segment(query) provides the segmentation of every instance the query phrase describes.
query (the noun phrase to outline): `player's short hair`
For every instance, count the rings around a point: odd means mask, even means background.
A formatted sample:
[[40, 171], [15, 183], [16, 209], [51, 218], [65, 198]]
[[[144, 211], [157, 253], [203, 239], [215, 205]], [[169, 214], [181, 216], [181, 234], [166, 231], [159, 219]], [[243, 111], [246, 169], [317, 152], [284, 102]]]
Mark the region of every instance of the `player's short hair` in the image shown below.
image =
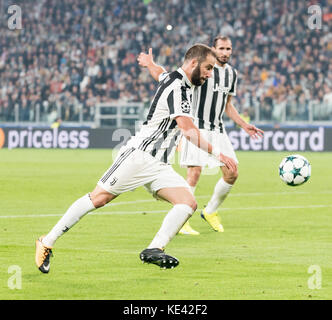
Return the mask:
[[227, 36], [219, 35], [215, 37], [213, 41], [213, 47], [216, 48], [216, 45], [218, 40], [225, 41], [230, 41], [232, 43], [231, 39]]
[[211, 56], [216, 57], [215, 53], [213, 51], [209, 46], [202, 44], [199, 43], [192, 46], [192, 47], [188, 49], [185, 55], [184, 60], [187, 61], [194, 59], [197, 59], [199, 63], [200, 63], [205, 60], [208, 55], [213, 55]]

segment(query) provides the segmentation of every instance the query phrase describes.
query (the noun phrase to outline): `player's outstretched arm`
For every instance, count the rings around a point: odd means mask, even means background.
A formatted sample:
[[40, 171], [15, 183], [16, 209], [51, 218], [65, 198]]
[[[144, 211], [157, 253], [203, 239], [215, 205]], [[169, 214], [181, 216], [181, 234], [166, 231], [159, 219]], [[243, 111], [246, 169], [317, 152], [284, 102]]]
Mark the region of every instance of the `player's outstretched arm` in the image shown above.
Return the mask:
[[232, 96], [229, 96], [227, 102], [225, 111], [229, 118], [231, 119], [248, 133], [251, 138], [256, 139], [263, 137], [264, 131], [258, 128], [253, 125], [248, 123], [244, 120], [243, 120], [234, 106], [231, 100]]
[[166, 71], [162, 66], [158, 65], [154, 62], [152, 52], [152, 48], [149, 48], [149, 50], [148, 54], [141, 52], [137, 59], [138, 62], [140, 66], [148, 68], [150, 74], [153, 78], [154, 80], [159, 81], [159, 76]]
[[228, 169], [234, 172], [237, 170], [237, 165], [233, 159], [226, 156], [222, 154], [219, 150], [215, 148], [203, 138], [198, 128], [196, 127], [191, 118], [184, 116], [179, 116], [175, 118], [175, 119], [184, 137], [201, 149], [210, 154], [214, 155], [219, 161], [223, 162]]

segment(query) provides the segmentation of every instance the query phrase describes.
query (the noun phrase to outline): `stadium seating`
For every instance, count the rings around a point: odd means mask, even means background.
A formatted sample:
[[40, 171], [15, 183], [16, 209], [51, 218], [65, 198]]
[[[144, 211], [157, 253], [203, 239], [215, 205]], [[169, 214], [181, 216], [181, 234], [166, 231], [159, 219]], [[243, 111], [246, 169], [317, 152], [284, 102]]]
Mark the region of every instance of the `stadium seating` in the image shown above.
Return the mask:
[[[309, 29], [308, 24], [308, 12], [294, 0], [284, 1], [262, 0], [233, 1], [229, 0], [205, 1], [174, 0], [170, 1], [155, 0], [149, 1], [68, 0], [64, 1], [30, 0], [21, 4], [23, 15], [22, 30], [9, 30], [4, 22], [0, 26], [0, 122], [40, 121], [51, 122], [60, 116], [63, 121], [78, 121], [80, 112], [84, 121], [93, 121], [95, 103], [108, 101], [141, 102], [148, 103], [157, 85], [148, 75], [146, 71], [139, 68], [136, 59], [137, 55], [151, 46], [157, 62], [171, 71], [181, 64], [183, 55], [187, 48], [195, 42], [211, 44], [215, 35], [222, 34], [230, 36], [233, 42], [233, 57], [230, 62], [239, 70], [239, 80], [235, 104], [241, 112], [246, 112], [253, 120], [278, 122], [285, 121], [332, 120], [332, 54], [332, 4], [324, 0], [319, 3], [324, 9], [321, 29]], [[6, 10], [1, 10], [2, 18], [8, 17]], [[167, 24], [174, 26], [170, 30], [166, 29]], [[15, 110], [19, 110], [19, 117], [15, 116]]]

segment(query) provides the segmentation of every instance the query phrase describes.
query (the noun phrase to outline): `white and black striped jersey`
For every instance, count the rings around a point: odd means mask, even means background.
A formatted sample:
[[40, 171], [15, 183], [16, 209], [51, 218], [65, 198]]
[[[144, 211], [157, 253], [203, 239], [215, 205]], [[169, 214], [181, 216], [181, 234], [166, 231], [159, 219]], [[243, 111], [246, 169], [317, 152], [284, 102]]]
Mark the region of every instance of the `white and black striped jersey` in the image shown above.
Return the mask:
[[237, 78], [237, 71], [227, 63], [224, 67], [221, 67], [216, 64], [212, 73], [212, 77], [207, 79], [203, 85], [195, 88], [193, 96], [193, 106], [195, 122], [198, 128], [202, 129], [202, 128], [210, 130], [218, 130], [223, 131], [223, 123], [222, 118], [225, 108], [228, 96], [229, 95], [236, 96]]
[[147, 118], [138, 132], [128, 141], [127, 145], [131, 147], [139, 149], [149, 153], [162, 162], [168, 163], [175, 152], [177, 144], [179, 143], [181, 132], [174, 117], [181, 116], [186, 116], [192, 118], [192, 106], [191, 102], [193, 86], [182, 69], [180, 68], [172, 73], [164, 73], [160, 75], [158, 87], [155, 95], [151, 103]]

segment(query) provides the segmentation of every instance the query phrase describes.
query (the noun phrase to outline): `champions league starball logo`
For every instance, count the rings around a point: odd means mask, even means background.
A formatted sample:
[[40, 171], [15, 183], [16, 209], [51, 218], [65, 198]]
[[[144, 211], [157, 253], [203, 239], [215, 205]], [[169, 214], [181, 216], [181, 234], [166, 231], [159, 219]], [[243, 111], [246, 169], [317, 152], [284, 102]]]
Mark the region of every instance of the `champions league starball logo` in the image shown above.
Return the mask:
[[190, 113], [190, 104], [187, 100], [183, 100], [181, 104], [181, 108], [184, 113]]

